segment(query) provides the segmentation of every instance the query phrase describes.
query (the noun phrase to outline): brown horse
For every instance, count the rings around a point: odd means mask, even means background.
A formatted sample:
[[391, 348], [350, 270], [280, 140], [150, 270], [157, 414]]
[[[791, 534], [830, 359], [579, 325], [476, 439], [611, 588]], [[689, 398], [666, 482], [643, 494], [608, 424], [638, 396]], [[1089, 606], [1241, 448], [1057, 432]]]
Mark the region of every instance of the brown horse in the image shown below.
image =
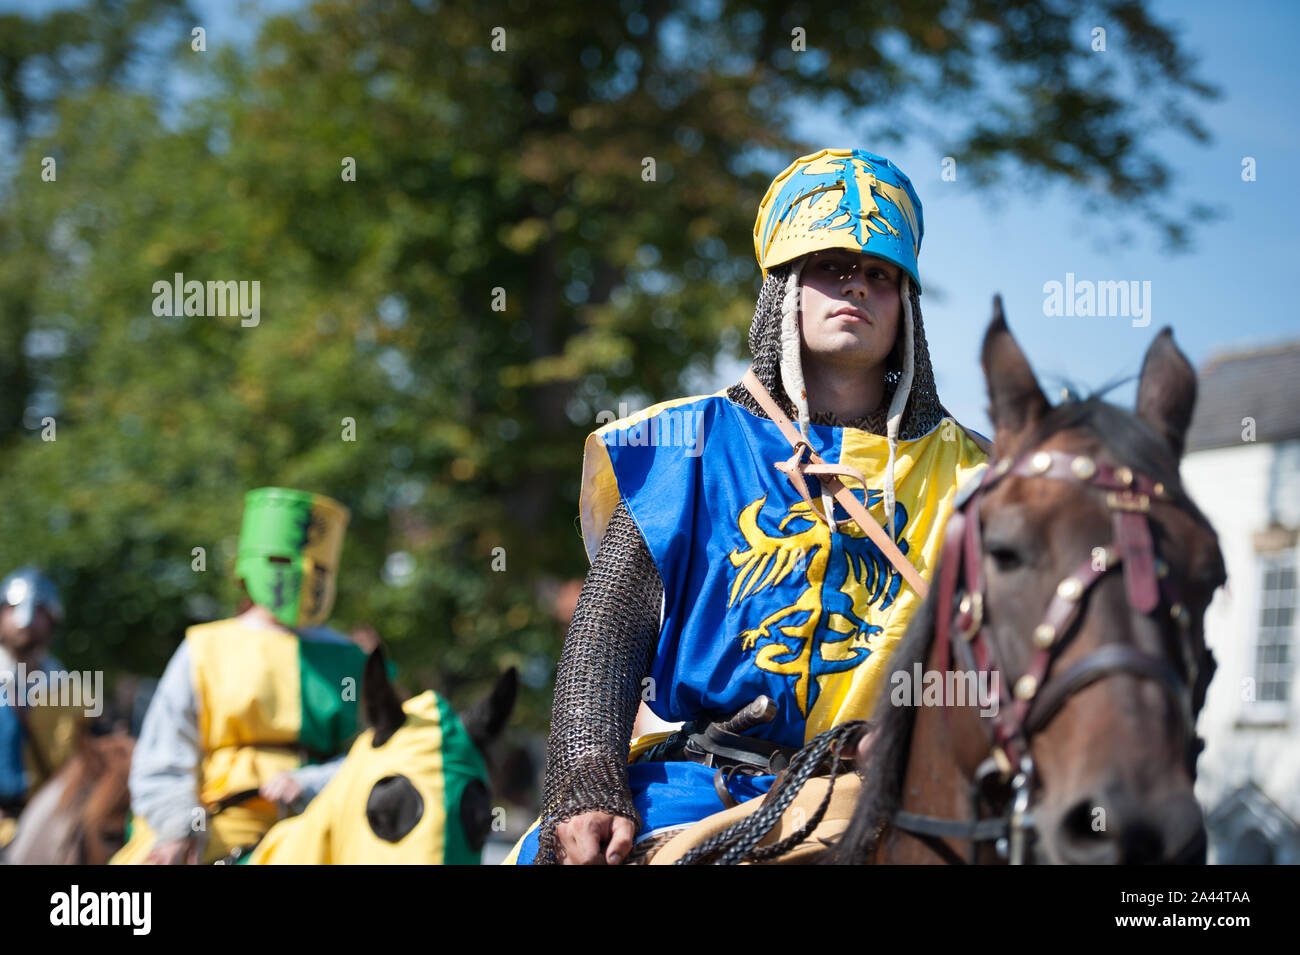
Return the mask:
[[62, 769], [32, 796], [19, 818], [14, 839], [4, 851], [3, 861], [10, 864], [70, 865], [103, 865], [123, 845], [125, 824], [129, 805], [128, 776], [134, 741], [128, 734], [119, 732], [102, 736], [84, 736], [79, 740], [77, 752]]
[[895, 654], [892, 681], [900, 674], [980, 670], [999, 678], [997, 717], [989, 718], [974, 706], [893, 704], [886, 688], [868, 747], [867, 783], [837, 856], [840, 862], [906, 863], [1031, 861], [1057, 863], [1204, 862], [1206, 840], [1202, 812], [1192, 793], [1199, 740], [1193, 727], [1215, 664], [1203, 641], [1202, 617], [1214, 591], [1227, 580], [1214, 530], [1180, 487], [1178, 467], [1195, 400], [1196, 374], [1165, 328], [1156, 336], [1143, 361], [1135, 415], [1093, 397], [1050, 406], [1004, 320], [998, 299], [981, 358], [996, 432], [992, 465], [952, 517], [934, 587]]

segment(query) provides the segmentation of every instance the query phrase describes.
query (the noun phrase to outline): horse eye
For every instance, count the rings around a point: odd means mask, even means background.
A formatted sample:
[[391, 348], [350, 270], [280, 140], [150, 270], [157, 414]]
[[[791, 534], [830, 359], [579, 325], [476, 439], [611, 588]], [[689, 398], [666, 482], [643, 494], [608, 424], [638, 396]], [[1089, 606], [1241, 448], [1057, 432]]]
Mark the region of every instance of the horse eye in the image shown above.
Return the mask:
[[1198, 582], [1205, 591], [1210, 593], [1226, 585], [1227, 581], [1226, 568], [1221, 555], [1217, 555], [1217, 560], [1210, 562], [1202, 572], [1197, 575]]
[[1021, 568], [1024, 562], [1020, 552], [1011, 546], [998, 544], [986, 544], [985, 549], [986, 554], [992, 558], [998, 571], [1006, 573]]

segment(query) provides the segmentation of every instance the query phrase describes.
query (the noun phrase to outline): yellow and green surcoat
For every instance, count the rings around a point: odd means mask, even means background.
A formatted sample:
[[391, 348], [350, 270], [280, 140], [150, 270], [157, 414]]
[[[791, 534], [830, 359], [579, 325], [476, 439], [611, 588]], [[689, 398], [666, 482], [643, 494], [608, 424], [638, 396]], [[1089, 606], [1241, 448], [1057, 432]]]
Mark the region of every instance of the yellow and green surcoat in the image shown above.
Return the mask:
[[156, 839], [206, 838], [205, 862], [222, 857], [232, 849], [253, 844], [279, 819], [275, 805], [257, 796], [210, 816], [202, 810], [227, 797], [262, 785], [278, 774], [338, 756], [357, 731], [357, 706], [365, 654], [343, 636], [323, 628], [293, 632], [255, 627], [233, 618], [191, 627], [164, 675], [143, 726], [131, 772], [133, 838], [113, 860], [119, 863], [143, 862]]

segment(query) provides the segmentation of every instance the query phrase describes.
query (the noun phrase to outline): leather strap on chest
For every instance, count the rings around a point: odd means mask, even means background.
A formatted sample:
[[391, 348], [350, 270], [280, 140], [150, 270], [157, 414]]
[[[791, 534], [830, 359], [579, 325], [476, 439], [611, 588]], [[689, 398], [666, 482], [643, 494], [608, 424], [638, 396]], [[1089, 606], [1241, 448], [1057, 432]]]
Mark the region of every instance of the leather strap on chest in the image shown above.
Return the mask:
[[[861, 501], [839, 480], [840, 476], [851, 477], [860, 482], [866, 491], [866, 478], [861, 472], [848, 466], [827, 464], [803, 439], [790, 420], [772, 398], [751, 367], [741, 382], [795, 448], [795, 454], [789, 461], [776, 463], [776, 467], [786, 475], [814, 514], [834, 529], [833, 515], [823, 515], [811, 498], [804, 475], [815, 475], [825, 490], [833, 496], [919, 596], [924, 599], [928, 593], [928, 585], [914, 566], [889, 537], [882, 526], [871, 516]], [[806, 450], [808, 462], [802, 460]]]

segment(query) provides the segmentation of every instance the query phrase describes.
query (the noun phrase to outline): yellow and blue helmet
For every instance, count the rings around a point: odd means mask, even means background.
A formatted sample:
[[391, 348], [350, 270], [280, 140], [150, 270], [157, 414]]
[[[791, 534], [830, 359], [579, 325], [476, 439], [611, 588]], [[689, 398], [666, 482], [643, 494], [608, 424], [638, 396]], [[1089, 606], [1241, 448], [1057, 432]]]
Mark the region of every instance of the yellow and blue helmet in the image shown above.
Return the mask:
[[812, 252], [830, 249], [844, 249], [880, 257], [903, 268], [920, 289], [917, 261], [923, 234], [922, 205], [909, 178], [891, 161], [862, 149], [826, 149], [799, 158], [774, 179], [761, 203], [754, 228], [755, 253], [765, 279], [768, 270]]

